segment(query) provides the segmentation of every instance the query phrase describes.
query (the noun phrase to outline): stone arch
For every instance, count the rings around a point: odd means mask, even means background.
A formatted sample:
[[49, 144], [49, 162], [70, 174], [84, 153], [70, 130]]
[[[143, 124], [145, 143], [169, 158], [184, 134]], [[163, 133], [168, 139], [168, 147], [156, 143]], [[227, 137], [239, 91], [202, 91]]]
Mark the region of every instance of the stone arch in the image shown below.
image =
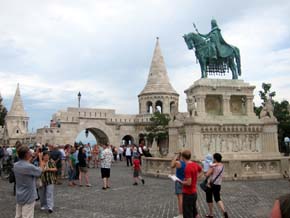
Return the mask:
[[150, 114], [153, 113], [153, 103], [151, 101], [147, 101], [146, 104], [146, 112]]
[[126, 135], [122, 137], [122, 144], [126, 145], [129, 144], [134, 144], [134, 137], [130, 135]]
[[171, 101], [170, 104], [170, 113], [176, 112], [173, 110], [175, 110], [175, 106], [176, 108], [177, 106], [175, 101]]
[[156, 101], [155, 106], [155, 110], [161, 112], [159, 113], [163, 113], [163, 102], [161, 100], [157, 100], [159, 101]]
[[139, 144], [138, 142], [139, 145], [143, 143], [144, 143], [144, 146], [146, 141], [145, 134], [141, 133], [140, 132], [138, 136], [138, 140]]
[[95, 122], [87, 122], [77, 126], [77, 127], [73, 133], [72, 132], [73, 140], [77, 138], [78, 134], [82, 131], [86, 129], [92, 133], [96, 139], [100, 138], [102, 142], [106, 143], [114, 144], [115, 142], [115, 136], [113, 130], [107, 126], [103, 123], [98, 121], [93, 121]]
[[21, 130], [17, 125], [14, 129], [13, 127], [12, 135], [16, 134], [19, 135], [17, 134], [22, 134], [22, 131]]

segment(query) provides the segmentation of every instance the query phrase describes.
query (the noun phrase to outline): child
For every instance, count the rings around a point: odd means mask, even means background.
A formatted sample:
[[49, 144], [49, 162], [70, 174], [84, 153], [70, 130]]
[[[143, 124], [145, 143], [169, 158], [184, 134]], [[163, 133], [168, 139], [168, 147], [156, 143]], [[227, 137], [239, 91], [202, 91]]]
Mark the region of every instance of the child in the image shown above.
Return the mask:
[[211, 166], [212, 163], [213, 165], [213, 159], [212, 155], [208, 153], [205, 157], [205, 158], [202, 162], [203, 166], [203, 170], [204, 174], [205, 175], [207, 171], [208, 171]]
[[[210, 168], [215, 166], [216, 164], [213, 163], [213, 157], [212, 155], [208, 153], [205, 157], [205, 159], [206, 160], [202, 161], [203, 167], [203, 172], [205, 176], [207, 172]], [[210, 182], [209, 177], [210, 176], [206, 177], [207, 182], [207, 186], [210, 187]]]
[[134, 181], [133, 185], [138, 185], [137, 181], [138, 177], [140, 181], [141, 179], [142, 184], [144, 185], [145, 182], [143, 178], [139, 175], [141, 171], [140, 165], [140, 161], [138, 155], [134, 155], [133, 158], [133, 173]]

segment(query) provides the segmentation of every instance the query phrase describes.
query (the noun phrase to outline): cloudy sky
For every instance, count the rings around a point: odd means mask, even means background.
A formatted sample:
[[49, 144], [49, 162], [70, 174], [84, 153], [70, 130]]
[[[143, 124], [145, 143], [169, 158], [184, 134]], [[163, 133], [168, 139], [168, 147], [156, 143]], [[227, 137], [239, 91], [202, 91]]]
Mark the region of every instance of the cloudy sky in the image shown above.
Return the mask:
[[[8, 0], [0, 0], [0, 92], [4, 100], [5, 105], [9, 111], [18, 82], [19, 83], [26, 111], [30, 117], [30, 123], [29, 130], [39, 128], [49, 124], [52, 114], [61, 109], [77, 106], [77, 92], [82, 92], [81, 106], [85, 107], [108, 108], [116, 109], [116, 113], [138, 113], [138, 100], [137, 96], [145, 85], [157, 36], [160, 38], [160, 43], [170, 79], [173, 86], [180, 95], [180, 111], [186, 111], [184, 90], [200, 77], [199, 65], [196, 63], [193, 51], [188, 50], [182, 38], [182, 34], [194, 31], [191, 23], [195, 22], [200, 32], [205, 33], [209, 32], [211, 18], [216, 18], [221, 29], [224, 39], [229, 43], [239, 47], [241, 53], [242, 67], [242, 79], [257, 86], [256, 93], [260, 89], [262, 82], [269, 82], [277, 93], [276, 100], [289, 100], [290, 86], [289, 76], [290, 70], [290, 2], [286, 0], [260, 0], [228, 1], [224, 0], [214, 1], [181, 0], [177, 1], [153, 0], [132, 1], [128, 0], [84, 0], [80, 1], [64, 0]], [[257, 95], [254, 100], [259, 104]]]

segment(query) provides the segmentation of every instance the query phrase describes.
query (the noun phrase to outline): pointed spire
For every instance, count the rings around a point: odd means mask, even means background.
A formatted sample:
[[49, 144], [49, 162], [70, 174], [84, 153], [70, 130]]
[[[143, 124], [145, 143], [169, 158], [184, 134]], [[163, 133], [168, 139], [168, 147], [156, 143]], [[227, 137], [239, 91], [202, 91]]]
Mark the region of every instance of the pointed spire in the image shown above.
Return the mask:
[[177, 93], [174, 89], [170, 83], [165, 64], [164, 60], [159, 43], [159, 38], [157, 37], [155, 48], [151, 64], [149, 75], [145, 87], [140, 94], [140, 95], [148, 93], [161, 93], [159, 92], [166, 93], [173, 93], [177, 94]]
[[27, 117], [27, 115], [24, 109], [22, 99], [20, 93], [19, 83], [18, 82], [16, 92], [14, 97], [10, 111], [8, 112], [8, 116], [18, 116]]

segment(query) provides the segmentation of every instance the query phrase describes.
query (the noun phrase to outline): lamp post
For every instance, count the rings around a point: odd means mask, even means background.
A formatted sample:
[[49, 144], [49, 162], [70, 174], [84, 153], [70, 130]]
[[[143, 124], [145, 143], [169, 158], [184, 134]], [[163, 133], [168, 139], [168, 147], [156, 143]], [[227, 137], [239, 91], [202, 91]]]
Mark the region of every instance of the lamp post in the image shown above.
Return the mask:
[[80, 103], [81, 97], [81, 93], [79, 92], [77, 96], [78, 96], [78, 108], [80, 108]]

